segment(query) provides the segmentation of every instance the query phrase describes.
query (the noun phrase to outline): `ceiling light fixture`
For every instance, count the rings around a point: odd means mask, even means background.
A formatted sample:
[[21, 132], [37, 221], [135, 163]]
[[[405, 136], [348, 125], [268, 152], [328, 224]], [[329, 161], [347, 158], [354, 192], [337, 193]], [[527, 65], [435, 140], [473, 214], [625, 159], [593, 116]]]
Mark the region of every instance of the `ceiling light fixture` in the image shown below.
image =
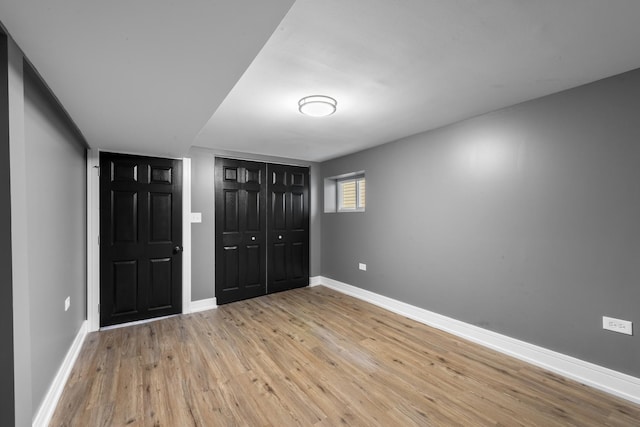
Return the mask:
[[331, 115], [336, 111], [337, 101], [333, 98], [321, 95], [313, 95], [311, 96], [303, 97], [298, 103], [299, 107], [299, 111], [303, 114], [314, 117], [322, 117]]

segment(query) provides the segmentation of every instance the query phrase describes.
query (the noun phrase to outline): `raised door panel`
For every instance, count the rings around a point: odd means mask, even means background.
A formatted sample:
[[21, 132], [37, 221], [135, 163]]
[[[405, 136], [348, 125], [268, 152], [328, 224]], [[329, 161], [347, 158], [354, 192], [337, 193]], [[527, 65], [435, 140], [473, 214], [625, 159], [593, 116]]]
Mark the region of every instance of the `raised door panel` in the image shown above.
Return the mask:
[[169, 185], [172, 184], [173, 167], [169, 166], [154, 166], [150, 165], [148, 169], [149, 171], [149, 182], [152, 184], [165, 184]]
[[237, 182], [238, 180], [238, 168], [236, 167], [231, 166], [223, 165], [223, 180], [226, 182]]
[[308, 274], [305, 267], [305, 251], [304, 242], [294, 242], [291, 244], [290, 271], [291, 275], [291, 279], [298, 280], [305, 277], [305, 274], [308, 279]]
[[308, 226], [308, 217], [307, 210], [305, 204], [305, 197], [303, 193], [292, 191], [291, 194], [291, 230], [305, 230]]
[[224, 233], [235, 232], [239, 231], [240, 220], [239, 197], [239, 191], [234, 189], [232, 190], [223, 190], [223, 204], [221, 213], [224, 219], [223, 218], [222, 224], [224, 225], [223, 230]]
[[263, 228], [263, 216], [261, 204], [262, 193], [259, 191], [252, 190], [246, 192], [246, 209], [244, 214], [246, 223], [246, 231], [251, 232], [260, 232]]
[[134, 160], [127, 160], [119, 159], [108, 163], [110, 167], [109, 166], [110, 178], [111, 182], [124, 182], [133, 183], [138, 182], [138, 163]]
[[278, 285], [287, 280], [287, 245], [284, 243], [276, 243], [272, 245], [272, 261], [269, 267], [269, 274], [272, 281], [272, 285]]
[[138, 194], [134, 191], [111, 191], [111, 215], [110, 219], [111, 239], [111, 244], [124, 243], [135, 243], [138, 239], [138, 232], [137, 228], [138, 222]]
[[137, 298], [138, 292], [138, 264], [136, 260], [125, 260], [123, 261], [116, 261], [112, 263], [113, 274], [112, 277], [112, 287], [114, 304], [113, 307], [113, 314], [120, 315], [134, 313], [138, 311], [138, 302]]
[[163, 243], [172, 242], [172, 227], [171, 229], [173, 205], [171, 193], [149, 193], [149, 243]]
[[306, 188], [306, 181], [307, 173], [304, 172], [306, 171], [290, 171], [290, 177], [291, 187], [298, 187], [302, 189]]
[[263, 252], [260, 245], [252, 244], [246, 246], [246, 261], [244, 270], [246, 275], [245, 278], [245, 286], [254, 288], [257, 287], [264, 286], [264, 278], [262, 274], [264, 270], [262, 267], [263, 263]]
[[221, 288], [224, 292], [231, 291], [239, 289], [240, 283], [240, 251], [238, 246], [225, 246], [223, 249], [223, 262], [219, 267], [223, 272]]
[[270, 213], [271, 225], [270, 230], [285, 230], [287, 227], [287, 195], [285, 191], [271, 191], [271, 209]]
[[262, 185], [262, 180], [263, 170], [264, 168], [262, 164], [257, 164], [253, 165], [245, 164], [245, 184], [253, 184]]
[[281, 186], [286, 187], [287, 183], [287, 173], [286, 166], [276, 166], [268, 165], [271, 166], [271, 184], [274, 186]]
[[150, 276], [149, 280], [151, 292], [149, 294], [149, 309], [154, 310], [163, 309], [171, 306], [172, 302], [172, 258], [166, 257], [167, 258], [151, 259], [149, 263]]

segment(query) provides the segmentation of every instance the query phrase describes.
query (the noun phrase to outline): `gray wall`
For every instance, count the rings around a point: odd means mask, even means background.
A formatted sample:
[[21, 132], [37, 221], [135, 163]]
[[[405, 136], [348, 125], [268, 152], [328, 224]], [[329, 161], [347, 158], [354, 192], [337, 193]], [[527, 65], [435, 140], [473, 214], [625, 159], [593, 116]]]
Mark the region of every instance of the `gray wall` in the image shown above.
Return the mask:
[[[602, 315], [633, 321], [640, 326], [640, 70], [635, 71], [475, 118], [321, 164], [323, 178], [353, 171], [366, 170], [368, 204], [364, 213], [322, 213], [322, 275], [497, 332], [635, 376], [640, 377], [640, 334], [628, 336], [602, 330]], [[358, 261], [368, 264], [367, 272], [358, 271]]]
[[310, 179], [310, 277], [320, 276], [321, 272], [322, 240], [322, 221], [323, 217], [321, 213], [323, 208], [323, 189], [324, 185], [319, 166], [313, 163], [310, 167], [311, 176]]
[[9, 60], [8, 74], [9, 80], [9, 132], [10, 154], [11, 216], [12, 286], [13, 298], [13, 324], [15, 419], [16, 426], [25, 426], [31, 424], [33, 412], [31, 380], [30, 297], [28, 275], [27, 218], [26, 161], [24, 133], [24, 109], [23, 55], [15, 43], [10, 39], [8, 44]]
[[191, 228], [192, 234], [192, 280], [191, 299], [195, 301], [214, 297], [214, 191], [213, 187], [214, 177], [214, 156], [205, 149], [191, 149], [189, 156], [191, 160], [191, 211], [202, 213], [202, 223], [194, 223]]
[[0, 200], [3, 200], [0, 204], [0, 343], [0, 405], [0, 425], [5, 426], [15, 425], [15, 398], [14, 394], [13, 325], [12, 263], [11, 244], [11, 207], [10, 184], [9, 139], [9, 110], [8, 87], [8, 53], [7, 38], [0, 30]]
[[310, 254], [310, 276], [319, 275], [320, 269], [320, 216], [318, 216], [320, 187], [318, 170], [317, 165], [309, 162], [282, 158], [224, 151], [217, 151], [195, 147], [190, 150], [192, 186], [191, 196], [192, 212], [202, 212], [202, 223], [192, 224], [192, 301], [214, 297], [215, 282], [214, 261], [214, 162], [215, 156], [279, 163], [309, 166], [311, 171], [311, 185]]
[[[32, 410], [35, 414], [86, 316], [86, 149], [84, 141], [66, 115], [32, 69], [25, 63], [24, 70], [24, 128], [26, 167], [25, 171], [27, 236], [29, 283], [31, 362]], [[64, 300], [69, 295], [71, 299], [70, 311], [64, 312]]]

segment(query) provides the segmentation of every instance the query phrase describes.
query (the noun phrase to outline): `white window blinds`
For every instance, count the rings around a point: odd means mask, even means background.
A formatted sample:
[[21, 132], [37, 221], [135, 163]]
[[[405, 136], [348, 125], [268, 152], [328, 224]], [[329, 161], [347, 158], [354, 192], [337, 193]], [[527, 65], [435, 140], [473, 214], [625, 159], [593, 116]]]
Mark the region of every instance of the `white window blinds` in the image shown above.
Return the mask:
[[365, 209], [366, 182], [364, 177], [359, 177], [357, 178], [352, 178], [340, 180], [337, 181], [338, 187], [338, 204], [338, 211], [361, 211]]

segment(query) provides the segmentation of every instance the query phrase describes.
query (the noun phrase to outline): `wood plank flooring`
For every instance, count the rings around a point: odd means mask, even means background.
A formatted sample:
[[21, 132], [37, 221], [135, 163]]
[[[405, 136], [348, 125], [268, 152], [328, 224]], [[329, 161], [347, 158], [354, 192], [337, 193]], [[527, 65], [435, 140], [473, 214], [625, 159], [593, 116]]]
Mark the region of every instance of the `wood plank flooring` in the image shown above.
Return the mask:
[[410, 426], [640, 426], [640, 406], [609, 395], [323, 287], [300, 289], [221, 306], [217, 309], [88, 335], [52, 420], [52, 426]]

